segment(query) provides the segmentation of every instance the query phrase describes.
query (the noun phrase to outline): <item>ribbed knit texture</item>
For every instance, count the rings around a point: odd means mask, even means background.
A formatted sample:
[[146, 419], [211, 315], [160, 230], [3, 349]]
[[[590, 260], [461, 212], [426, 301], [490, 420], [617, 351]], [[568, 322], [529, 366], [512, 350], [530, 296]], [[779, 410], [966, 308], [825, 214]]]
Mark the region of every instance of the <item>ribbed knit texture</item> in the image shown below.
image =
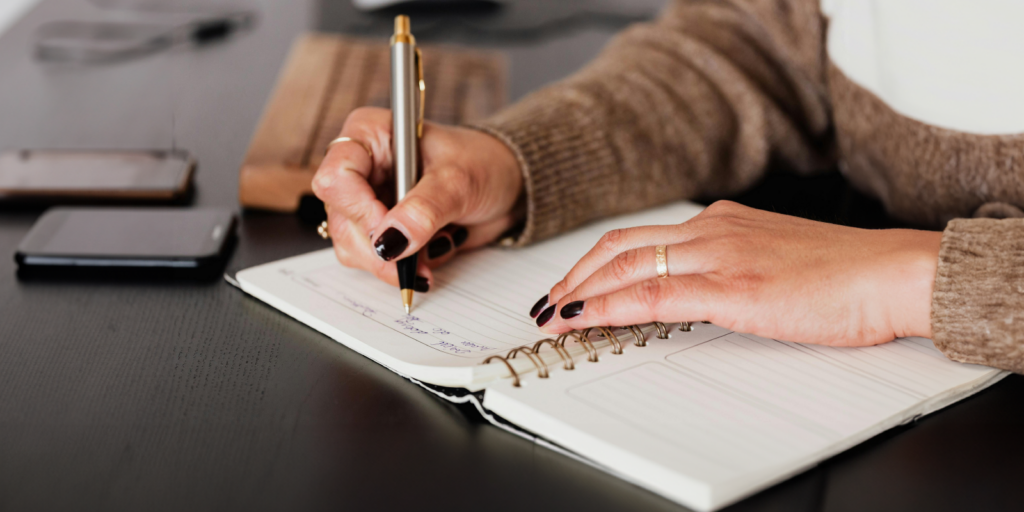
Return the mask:
[[853, 82], [837, 66], [829, 65], [828, 73], [841, 156], [841, 169], [854, 185], [881, 200], [892, 216], [917, 225], [940, 229], [951, 219], [978, 216], [1007, 217], [1006, 208], [1024, 204], [1024, 134], [1008, 135], [982, 135], [965, 133], [926, 124], [898, 113], [869, 91]]
[[1021, 339], [1024, 330], [1024, 219], [959, 219], [950, 222], [945, 231], [940, 252], [940, 263], [935, 282], [932, 305], [932, 326], [935, 345], [953, 360], [999, 367], [1024, 374], [1024, 344]]
[[823, 23], [816, 2], [731, 2], [681, 1], [672, 5], [655, 23], [634, 26], [613, 40], [595, 61], [569, 79], [539, 91], [477, 126], [505, 141], [517, 155], [524, 172], [528, 202], [527, 222], [517, 244], [548, 238], [596, 218], [642, 209], [661, 203], [702, 194], [727, 194], [741, 191], [760, 178], [771, 158], [805, 173], [832, 165], [828, 107], [821, 50]]

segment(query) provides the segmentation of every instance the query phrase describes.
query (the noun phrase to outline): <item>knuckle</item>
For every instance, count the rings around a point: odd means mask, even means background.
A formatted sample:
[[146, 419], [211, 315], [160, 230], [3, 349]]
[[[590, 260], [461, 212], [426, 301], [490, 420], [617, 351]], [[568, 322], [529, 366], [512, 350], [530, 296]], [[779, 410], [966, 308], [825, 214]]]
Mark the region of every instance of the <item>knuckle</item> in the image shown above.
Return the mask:
[[665, 299], [664, 294], [664, 288], [660, 279], [651, 279], [641, 283], [634, 289], [636, 296], [634, 299], [637, 303], [643, 305], [648, 311], [657, 311]]
[[608, 318], [608, 314], [610, 309], [608, 301], [606, 297], [600, 297], [596, 299], [588, 300], [586, 305], [588, 316], [587, 314], [588, 321], [595, 321], [601, 323], [604, 319]]
[[721, 201], [716, 201], [706, 207], [701, 213], [701, 217], [708, 217], [712, 216], [716, 214], [720, 211], [721, 207], [719, 203]]
[[564, 295], [567, 288], [563, 280], [557, 283], [550, 289], [549, 294], [549, 298], [554, 297], [561, 297]]
[[440, 204], [435, 199], [420, 195], [409, 197], [402, 204], [406, 214], [416, 226], [431, 233], [436, 232], [443, 215], [443, 210]]
[[610, 265], [610, 271], [613, 278], [619, 281], [624, 281], [628, 280], [635, 274], [638, 257], [638, 251], [634, 250], [630, 250], [619, 254], [612, 261]]
[[[578, 276], [578, 272], [574, 268], [556, 287], [560, 287], [558, 296], [569, 293], [577, 287], [583, 280]], [[549, 297], [556, 297], [554, 293]]]
[[722, 213], [732, 211], [736, 209], [739, 205], [733, 201], [723, 200], [718, 200], [713, 203], [706, 208], [707, 211], [717, 213]]
[[312, 190], [317, 197], [323, 199], [322, 196], [327, 187], [325, 186], [323, 181], [325, 176], [328, 171], [322, 167], [314, 176], [312, 180], [311, 185]]
[[332, 188], [334, 188], [339, 177], [339, 172], [336, 168], [325, 166], [321, 166], [313, 177], [311, 184], [311, 188], [316, 196], [322, 199], [328, 196]]
[[358, 124], [360, 123], [369, 122], [379, 117], [383, 108], [363, 106], [353, 109], [350, 113], [346, 121], [346, 126], [350, 123]]
[[606, 232], [601, 238], [598, 243], [598, 249], [609, 252], [619, 252], [617, 249], [621, 243], [625, 233], [625, 229], [617, 229]]

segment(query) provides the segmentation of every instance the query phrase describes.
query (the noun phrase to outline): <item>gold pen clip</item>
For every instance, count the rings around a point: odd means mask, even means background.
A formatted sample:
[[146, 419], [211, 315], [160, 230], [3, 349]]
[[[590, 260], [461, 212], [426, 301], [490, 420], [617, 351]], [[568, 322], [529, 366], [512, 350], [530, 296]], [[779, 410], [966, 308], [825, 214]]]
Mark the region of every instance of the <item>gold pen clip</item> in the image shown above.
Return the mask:
[[418, 46], [415, 50], [419, 92], [419, 110], [417, 126], [417, 136], [422, 138], [425, 112], [425, 84], [422, 60], [422, 54]]

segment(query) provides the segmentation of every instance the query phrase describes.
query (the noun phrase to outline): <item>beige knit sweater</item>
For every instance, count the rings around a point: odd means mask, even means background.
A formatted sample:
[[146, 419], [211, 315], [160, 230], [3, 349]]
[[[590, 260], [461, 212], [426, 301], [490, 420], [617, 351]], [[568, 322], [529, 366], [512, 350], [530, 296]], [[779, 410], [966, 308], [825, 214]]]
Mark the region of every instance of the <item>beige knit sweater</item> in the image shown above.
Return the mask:
[[873, 94], [852, 81], [830, 61], [823, 46], [828, 24], [815, 0], [676, 0], [655, 23], [634, 26], [617, 37], [594, 62], [568, 79], [537, 92], [480, 125], [514, 149], [524, 173], [529, 208], [525, 228], [517, 242], [523, 244], [553, 236], [594, 219], [684, 198], [737, 193], [757, 181], [771, 162], [805, 174], [833, 167], [837, 162], [850, 181], [881, 199], [893, 216], [918, 224], [945, 228], [932, 301], [932, 323], [935, 345], [952, 359], [1024, 372], [1024, 218], [1018, 206], [1024, 206], [1024, 135], [976, 135], [931, 126], [899, 114]]

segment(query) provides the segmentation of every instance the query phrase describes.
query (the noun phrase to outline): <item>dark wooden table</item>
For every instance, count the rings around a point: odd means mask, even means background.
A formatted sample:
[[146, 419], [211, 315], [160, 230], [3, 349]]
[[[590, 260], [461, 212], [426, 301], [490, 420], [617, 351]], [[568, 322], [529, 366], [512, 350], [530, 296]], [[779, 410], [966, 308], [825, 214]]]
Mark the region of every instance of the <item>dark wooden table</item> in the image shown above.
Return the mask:
[[[387, 370], [219, 282], [203, 284], [18, 282], [11, 255], [40, 212], [0, 210], [0, 295], [0, 510], [477, 510], [680, 510], [676, 505], [622, 481], [487, 426], [466, 412], [432, 397]], [[46, 0], [0, 39], [0, 150], [25, 147], [122, 148], [184, 147], [199, 157], [196, 204], [236, 206], [237, 169], [291, 39], [303, 30], [319, 27], [374, 33], [377, 21], [354, 14], [346, 1], [265, 0], [250, 2], [262, 15], [254, 31], [203, 49], [182, 48], [125, 63], [96, 66], [42, 65], [31, 58], [32, 31], [45, 20], [135, 16], [122, 12], [102, 12], [84, 0]], [[986, 392], [909, 426], [887, 433], [735, 506], [733, 510], [1020, 510], [1024, 477], [1024, 379], [1014, 375]], [[589, 59], [626, 18], [651, 14], [651, 6], [635, 4], [613, 16], [592, 13], [567, 24], [563, 34], [530, 23], [529, 13], [564, 15], [567, 5], [535, 0], [521, 8], [480, 14], [489, 22], [513, 27], [489, 39], [476, 28], [435, 37], [502, 47], [510, 54], [514, 97], [564, 75]], [[246, 212], [231, 268], [240, 268], [326, 246], [297, 217]], [[765, 207], [868, 224], [873, 217], [828, 212], [829, 204], [861, 205], [839, 178], [826, 176], [807, 182], [785, 177], [771, 178], [745, 201]], [[608, 10], [622, 2], [587, 2]]]

